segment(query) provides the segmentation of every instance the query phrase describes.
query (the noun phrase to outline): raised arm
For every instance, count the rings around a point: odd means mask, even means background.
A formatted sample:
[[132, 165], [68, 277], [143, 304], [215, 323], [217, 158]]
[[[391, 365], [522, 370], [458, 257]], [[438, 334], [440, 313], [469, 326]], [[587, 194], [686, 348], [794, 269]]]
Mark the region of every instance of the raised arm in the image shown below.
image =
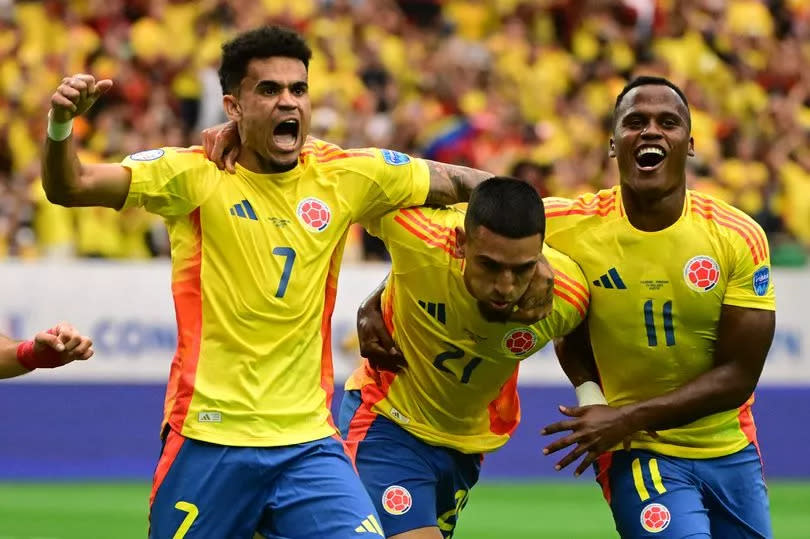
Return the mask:
[[37, 368], [53, 368], [61, 366], [75, 360], [87, 360], [93, 355], [92, 342], [89, 338], [81, 335], [70, 324], [62, 323], [49, 330], [40, 332], [32, 340], [19, 342], [0, 334], [0, 379], [10, 378], [25, 374]]
[[49, 115], [47, 134], [42, 160], [42, 175], [43, 187], [49, 201], [65, 206], [102, 206], [119, 209], [123, 206], [129, 189], [131, 174], [128, 168], [115, 164], [82, 164], [77, 154], [72, 135], [72, 119], [87, 111], [97, 99], [112, 87], [112, 80], [95, 81], [93, 75], [79, 74], [64, 79], [51, 98], [51, 109]]

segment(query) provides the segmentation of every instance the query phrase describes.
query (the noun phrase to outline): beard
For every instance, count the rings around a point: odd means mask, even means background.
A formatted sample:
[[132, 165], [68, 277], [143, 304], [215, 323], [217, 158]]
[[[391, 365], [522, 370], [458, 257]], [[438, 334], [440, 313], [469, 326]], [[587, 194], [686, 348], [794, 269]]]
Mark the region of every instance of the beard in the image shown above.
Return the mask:
[[512, 313], [512, 309], [496, 310], [491, 308], [487, 303], [480, 301], [477, 302], [478, 309], [481, 315], [487, 322], [504, 323], [508, 321]]

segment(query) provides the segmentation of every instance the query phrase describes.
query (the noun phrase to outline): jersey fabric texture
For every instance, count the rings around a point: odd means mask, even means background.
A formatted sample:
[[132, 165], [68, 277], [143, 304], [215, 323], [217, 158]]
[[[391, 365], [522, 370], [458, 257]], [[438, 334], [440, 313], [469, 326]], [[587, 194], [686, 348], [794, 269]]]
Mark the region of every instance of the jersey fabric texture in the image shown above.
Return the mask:
[[[675, 390], [712, 368], [722, 305], [769, 310], [775, 309], [768, 245], [763, 231], [749, 216], [721, 201], [695, 191], [688, 190], [682, 214], [674, 224], [658, 232], [643, 232], [633, 227], [625, 214], [619, 187], [572, 199], [545, 199], [548, 244], [565, 253], [578, 263], [591, 286], [590, 336], [603, 390], [610, 405], [619, 406], [637, 402]], [[658, 439], [642, 432], [633, 436], [632, 447], [651, 450], [664, 455], [689, 458], [713, 458], [732, 454], [756, 442], [756, 431], [751, 410], [753, 396], [738, 409], [713, 414], [679, 428], [657, 432]]]
[[178, 348], [171, 367], [166, 397], [164, 423], [185, 437], [230, 446], [279, 446], [297, 444], [327, 437], [336, 432], [328, 409], [333, 387], [330, 324], [335, 298], [338, 269], [350, 223], [371, 219], [394, 209], [424, 203], [429, 189], [429, 171], [424, 161], [388, 150], [373, 149], [345, 150], [311, 137], [304, 146], [297, 167], [285, 173], [260, 175], [238, 166], [234, 175], [218, 170], [199, 148], [165, 148], [132, 154], [122, 164], [131, 170], [132, 180], [125, 208], [140, 206], [165, 218], [172, 246], [172, 287], [178, 326]]
[[374, 370], [367, 362], [355, 371], [345, 385], [346, 390], [361, 390], [367, 416], [360, 410], [350, 432], [344, 433], [351, 449], [361, 439], [375, 414], [383, 415], [424, 442], [471, 454], [493, 451], [506, 443], [521, 418], [516, 386], [519, 363], [555, 337], [569, 333], [583, 320], [588, 308], [588, 286], [579, 268], [567, 257], [549, 248], [543, 251], [555, 271], [554, 310], [546, 319], [530, 326], [512, 322], [488, 322], [481, 316], [475, 299], [466, 289], [463, 277], [464, 261], [456, 250], [456, 227], [463, 227], [464, 213], [456, 208], [403, 208], [364, 223], [368, 230], [382, 239], [391, 254], [392, 268], [382, 299], [383, 315], [389, 330], [408, 363], [408, 367], [397, 374]]

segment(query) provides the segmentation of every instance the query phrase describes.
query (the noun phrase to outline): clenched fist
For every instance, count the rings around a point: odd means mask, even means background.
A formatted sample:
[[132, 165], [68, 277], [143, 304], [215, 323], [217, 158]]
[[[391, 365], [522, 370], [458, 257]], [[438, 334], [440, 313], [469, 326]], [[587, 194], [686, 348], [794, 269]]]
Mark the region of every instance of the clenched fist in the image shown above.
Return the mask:
[[109, 90], [113, 84], [112, 80], [106, 79], [96, 81], [92, 75], [86, 74], [78, 74], [64, 78], [51, 99], [51, 117], [54, 122], [65, 123], [88, 110], [98, 98]]

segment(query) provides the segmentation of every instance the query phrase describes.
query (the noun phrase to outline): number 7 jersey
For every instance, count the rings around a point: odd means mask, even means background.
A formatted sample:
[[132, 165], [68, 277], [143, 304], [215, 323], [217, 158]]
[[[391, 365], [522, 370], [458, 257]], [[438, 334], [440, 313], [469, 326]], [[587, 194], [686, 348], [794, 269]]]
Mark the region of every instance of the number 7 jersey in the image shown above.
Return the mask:
[[[624, 211], [619, 187], [573, 199], [545, 199], [548, 244], [567, 254], [579, 264], [591, 285], [590, 337], [605, 396], [611, 405], [620, 406], [648, 399], [675, 390], [712, 368], [722, 305], [769, 310], [775, 309], [767, 240], [761, 228], [748, 216], [725, 203], [695, 191], [688, 191], [682, 215], [673, 225], [661, 231], [646, 232], [633, 228]], [[637, 433], [632, 447], [654, 450], [666, 455], [689, 458], [710, 458], [731, 454], [756, 441], [752, 412], [753, 395], [741, 408], [711, 415], [682, 427], [659, 432], [659, 439]]]
[[279, 174], [257, 174], [238, 166], [234, 175], [218, 170], [199, 148], [165, 148], [132, 154], [122, 164], [131, 170], [132, 179], [125, 207], [140, 206], [164, 217], [170, 235], [172, 254], [172, 285], [178, 328], [178, 346], [169, 377], [164, 422], [186, 437], [229, 446], [284, 446], [324, 438], [335, 433], [328, 407], [333, 390], [330, 327], [341, 255], [350, 223], [382, 214], [399, 207], [423, 203], [429, 190], [429, 172], [425, 162], [393, 151], [376, 149], [348, 150], [310, 138], [304, 147], [295, 169]]

